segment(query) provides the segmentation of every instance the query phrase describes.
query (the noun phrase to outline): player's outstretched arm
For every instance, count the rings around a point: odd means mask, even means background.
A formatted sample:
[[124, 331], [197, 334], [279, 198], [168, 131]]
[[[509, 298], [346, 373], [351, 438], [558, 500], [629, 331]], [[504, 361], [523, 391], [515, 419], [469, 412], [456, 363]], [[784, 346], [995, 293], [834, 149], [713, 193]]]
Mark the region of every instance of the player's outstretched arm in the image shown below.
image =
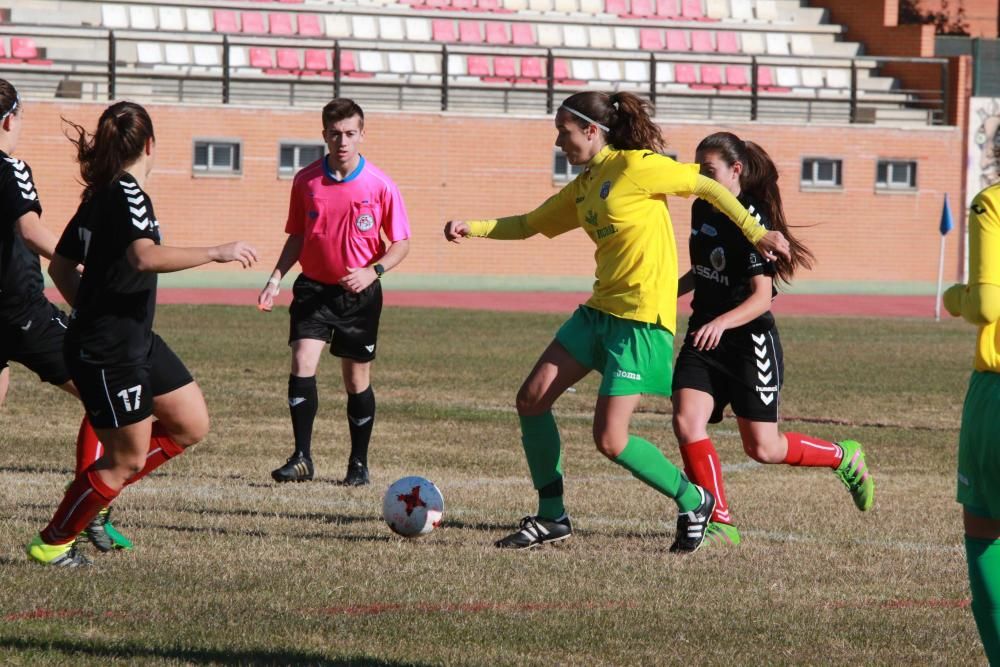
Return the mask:
[[290, 234], [286, 239], [278, 260], [267, 282], [258, 297], [257, 304], [260, 311], [269, 312], [273, 309], [274, 299], [280, 291], [280, 281], [298, 260], [303, 246], [304, 238], [303, 234]]
[[745, 237], [759, 249], [765, 257], [773, 261], [779, 255], [791, 260], [789, 241], [780, 231], [768, 231], [746, 210], [735, 196], [719, 183], [702, 175], [698, 175], [694, 192], [698, 197], [707, 201], [724, 214], [740, 228]]
[[51, 258], [48, 271], [57, 289], [69, 305], [73, 307], [81, 279], [76, 262], [66, 258], [56, 252]]
[[257, 260], [256, 250], [243, 240], [210, 247], [182, 247], [158, 246], [151, 239], [141, 238], [132, 242], [128, 248], [126, 254], [131, 265], [138, 271], [160, 273], [168, 273], [196, 267], [213, 262], [221, 263], [238, 262], [245, 268], [251, 267]]

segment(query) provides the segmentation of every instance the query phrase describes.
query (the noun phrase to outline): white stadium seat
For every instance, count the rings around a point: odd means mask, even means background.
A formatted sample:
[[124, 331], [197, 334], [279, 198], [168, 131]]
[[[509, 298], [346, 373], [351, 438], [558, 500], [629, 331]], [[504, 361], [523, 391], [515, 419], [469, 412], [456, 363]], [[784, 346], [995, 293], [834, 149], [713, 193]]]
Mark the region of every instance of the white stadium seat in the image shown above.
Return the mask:
[[139, 6], [132, 6], [129, 8], [131, 28], [143, 30], [155, 30], [158, 28], [156, 16], [154, 8], [150, 6], [143, 5]]
[[766, 50], [768, 55], [790, 55], [788, 40], [786, 34], [782, 33], [766, 33]]
[[613, 35], [610, 27], [603, 26], [589, 26], [590, 38], [590, 43], [592, 48], [599, 49], [613, 49]]
[[354, 32], [352, 36], [357, 39], [374, 40], [378, 39], [378, 30], [375, 17], [370, 16], [356, 15], [351, 18]]
[[564, 40], [564, 46], [572, 48], [587, 48], [589, 44], [586, 27], [581, 25], [566, 25], [563, 30]]
[[160, 28], [165, 31], [183, 32], [185, 28], [183, 11], [180, 7], [159, 7], [159, 14]]
[[537, 26], [538, 45], [543, 46], [561, 46], [563, 43], [562, 26], [555, 24], [544, 23]]
[[324, 17], [324, 24], [326, 36], [337, 39], [340, 38], [347, 38], [352, 36], [352, 31], [348, 15], [342, 14], [326, 14]]
[[405, 40], [404, 26], [402, 18], [393, 16], [384, 16], [378, 18], [378, 31], [380, 39], [389, 40]]
[[405, 18], [405, 29], [406, 39], [411, 41], [428, 42], [432, 40], [431, 20], [420, 18]]
[[213, 25], [212, 15], [207, 9], [193, 8], [186, 8], [186, 16], [187, 30], [197, 32], [213, 32]]
[[639, 50], [639, 40], [638, 29], [631, 27], [614, 27], [614, 41], [616, 49], [625, 50]]
[[138, 63], [143, 64], [157, 64], [163, 62], [162, 50], [160, 43], [142, 42], [138, 42], [136, 46]]
[[122, 5], [108, 5], [102, 5], [102, 25], [107, 28], [116, 29], [129, 28], [129, 23], [128, 16], [126, 7]]

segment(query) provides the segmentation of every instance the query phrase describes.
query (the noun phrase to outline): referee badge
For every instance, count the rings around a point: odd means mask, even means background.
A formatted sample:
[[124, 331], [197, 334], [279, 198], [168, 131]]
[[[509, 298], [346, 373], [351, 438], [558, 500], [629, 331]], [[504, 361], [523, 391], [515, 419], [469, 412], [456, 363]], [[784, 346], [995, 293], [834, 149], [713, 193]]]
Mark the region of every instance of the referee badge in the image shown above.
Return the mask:
[[726, 261], [723, 247], [716, 247], [710, 254], [710, 261], [714, 269], [720, 272], [724, 270], [726, 265]]
[[601, 199], [606, 199], [609, 194], [611, 185], [611, 181], [606, 181], [602, 183], [599, 195]]
[[372, 229], [375, 223], [373, 216], [369, 213], [363, 213], [357, 217], [355, 224], [358, 231], [362, 232], [366, 232]]

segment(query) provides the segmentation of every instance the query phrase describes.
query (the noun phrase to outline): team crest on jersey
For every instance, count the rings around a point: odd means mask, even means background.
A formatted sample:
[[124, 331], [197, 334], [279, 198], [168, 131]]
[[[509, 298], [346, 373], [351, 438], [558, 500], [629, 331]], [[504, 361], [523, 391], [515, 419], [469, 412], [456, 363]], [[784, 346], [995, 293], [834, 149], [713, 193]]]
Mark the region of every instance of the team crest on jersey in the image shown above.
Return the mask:
[[723, 271], [726, 265], [726, 261], [723, 247], [715, 247], [710, 254], [710, 262], [716, 271]]
[[366, 232], [372, 229], [375, 223], [373, 216], [368, 213], [361, 213], [356, 220], [355, 225], [359, 232]]
[[610, 193], [611, 183], [610, 181], [606, 181], [602, 183], [600, 191], [600, 199], [606, 199]]

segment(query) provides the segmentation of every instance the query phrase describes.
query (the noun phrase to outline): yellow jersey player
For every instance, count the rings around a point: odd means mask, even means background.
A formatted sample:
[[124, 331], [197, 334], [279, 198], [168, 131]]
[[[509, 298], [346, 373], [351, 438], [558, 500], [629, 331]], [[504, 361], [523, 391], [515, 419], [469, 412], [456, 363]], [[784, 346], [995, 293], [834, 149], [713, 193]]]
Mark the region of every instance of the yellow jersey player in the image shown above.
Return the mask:
[[665, 156], [661, 129], [650, 119], [647, 103], [633, 94], [586, 91], [566, 98], [555, 116], [556, 143], [571, 164], [586, 166], [578, 177], [535, 210], [527, 214], [491, 220], [448, 221], [444, 236], [453, 242], [467, 236], [522, 240], [539, 232], [551, 238], [580, 226], [596, 245], [596, 278], [592, 296], [560, 329], [519, 390], [516, 403], [530, 473], [539, 497], [538, 514], [523, 519], [518, 530], [495, 543], [498, 548], [524, 549], [569, 538], [573, 530], [564, 506], [560, 435], [550, 407], [563, 392], [594, 369], [603, 375], [595, 410], [593, 434], [598, 451], [659, 492], [675, 500], [679, 509], [673, 552], [692, 552], [700, 546], [716, 501], [711, 495], [689, 481], [653, 444], [629, 433], [630, 419], [643, 393], [670, 396], [677, 295], [677, 250], [665, 196], [694, 194], [707, 199], [739, 225], [745, 235], [769, 257], [789, 251], [786, 238], [778, 232], [767, 232], [721, 185], [701, 175], [697, 164], [680, 164]]
[[990, 664], [1000, 664], [1000, 446], [1000, 422], [996, 419], [1000, 411], [1000, 288], [1000, 183], [982, 190], [972, 201], [968, 219], [969, 241], [969, 283], [952, 285], [944, 294], [944, 304], [949, 313], [978, 326], [978, 337], [973, 371], [965, 399], [960, 433], [957, 481], [957, 501], [963, 505], [966, 551], [972, 597], [972, 610]]

